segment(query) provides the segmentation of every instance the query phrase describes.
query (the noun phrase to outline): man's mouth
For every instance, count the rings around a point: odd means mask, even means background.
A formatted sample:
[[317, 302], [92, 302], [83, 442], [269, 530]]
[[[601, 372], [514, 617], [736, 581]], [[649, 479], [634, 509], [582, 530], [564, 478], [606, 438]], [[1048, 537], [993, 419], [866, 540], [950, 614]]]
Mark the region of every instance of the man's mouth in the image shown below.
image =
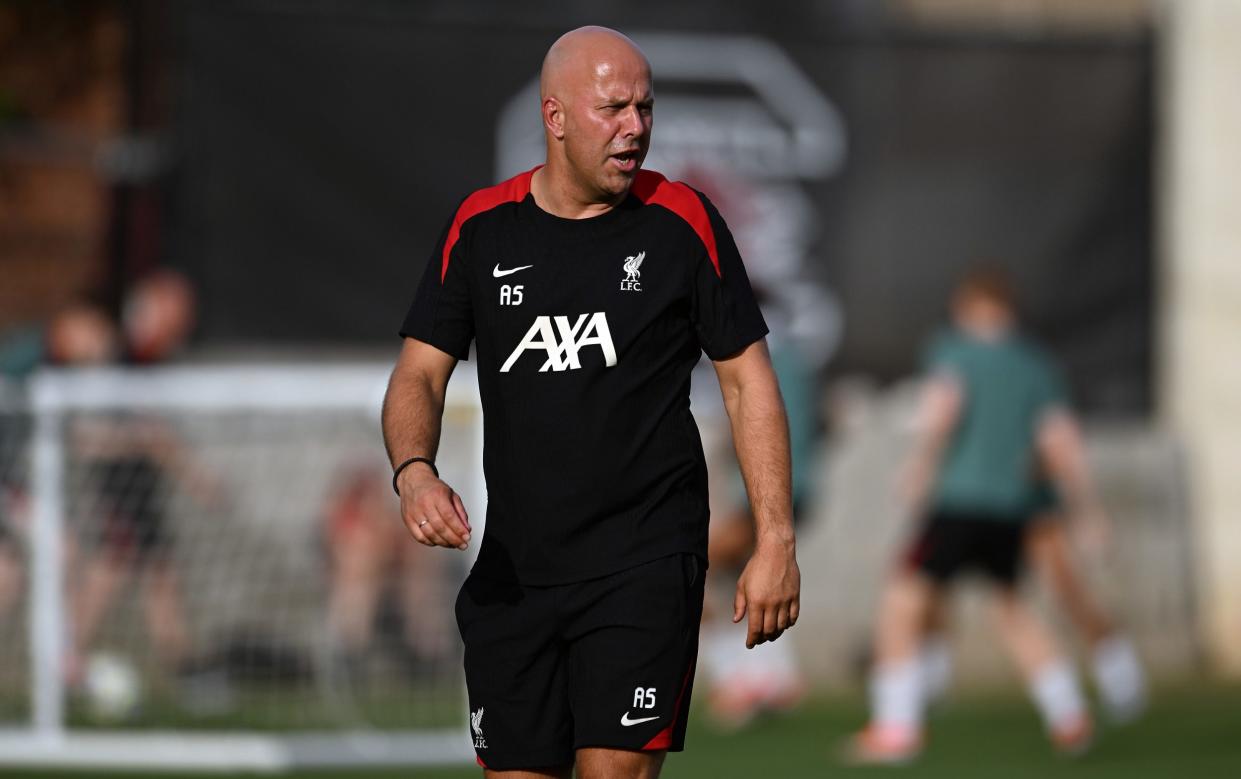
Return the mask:
[[638, 159], [641, 151], [637, 149], [631, 149], [625, 151], [616, 153], [609, 155], [610, 161], [622, 172], [631, 172], [635, 170], [638, 164]]

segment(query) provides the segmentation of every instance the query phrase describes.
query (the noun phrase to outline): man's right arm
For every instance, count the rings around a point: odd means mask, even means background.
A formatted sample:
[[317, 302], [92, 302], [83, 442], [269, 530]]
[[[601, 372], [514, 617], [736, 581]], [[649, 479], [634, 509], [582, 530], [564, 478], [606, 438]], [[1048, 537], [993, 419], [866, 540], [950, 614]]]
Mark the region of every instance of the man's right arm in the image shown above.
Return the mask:
[[[441, 350], [412, 338], [406, 338], [388, 386], [383, 405], [382, 424], [384, 439], [388, 454], [394, 468], [412, 457], [434, 458], [438, 449], [447, 383], [458, 360]], [[415, 539], [423, 545], [465, 549], [470, 536], [468, 517], [460, 497], [424, 463], [418, 462], [405, 467], [399, 475], [396, 484], [400, 497], [402, 520]]]

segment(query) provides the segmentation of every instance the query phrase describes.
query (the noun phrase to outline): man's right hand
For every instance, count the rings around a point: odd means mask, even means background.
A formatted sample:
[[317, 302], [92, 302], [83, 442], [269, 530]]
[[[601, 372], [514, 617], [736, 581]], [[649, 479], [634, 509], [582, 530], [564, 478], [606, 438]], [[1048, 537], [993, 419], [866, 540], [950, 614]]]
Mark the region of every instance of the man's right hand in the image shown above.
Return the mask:
[[398, 478], [402, 518], [406, 527], [419, 543], [429, 546], [437, 546], [465, 550], [470, 537], [470, 527], [467, 514], [460, 496], [423, 464], [416, 463], [403, 470]]

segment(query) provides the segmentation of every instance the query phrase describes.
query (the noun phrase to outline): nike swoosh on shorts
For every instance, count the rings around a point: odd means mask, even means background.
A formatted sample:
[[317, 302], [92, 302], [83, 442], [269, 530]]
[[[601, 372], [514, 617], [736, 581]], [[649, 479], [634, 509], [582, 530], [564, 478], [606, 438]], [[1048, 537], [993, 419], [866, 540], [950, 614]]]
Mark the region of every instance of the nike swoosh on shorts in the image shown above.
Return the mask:
[[533, 265], [520, 266], [508, 269], [501, 270], [498, 262], [493, 269], [493, 277], [498, 278], [512, 274], [522, 270], [528, 269], [533, 267]]
[[629, 712], [625, 712], [621, 719], [621, 724], [626, 727], [658, 719], [658, 716], [654, 716], [642, 718], [632, 719], [629, 718]]

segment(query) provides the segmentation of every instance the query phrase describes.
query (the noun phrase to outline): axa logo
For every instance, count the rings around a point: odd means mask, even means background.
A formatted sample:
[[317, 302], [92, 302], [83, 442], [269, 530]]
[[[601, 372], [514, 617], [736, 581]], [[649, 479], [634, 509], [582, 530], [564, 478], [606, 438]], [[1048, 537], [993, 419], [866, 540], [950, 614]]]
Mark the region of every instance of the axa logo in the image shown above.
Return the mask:
[[485, 709], [481, 707], [475, 712], [471, 712], [470, 717], [470, 723], [473, 734], [474, 746], [477, 749], [486, 749], [487, 745], [482, 730], [481, 723]]
[[598, 346], [601, 350], [607, 367], [616, 366], [617, 356], [605, 312], [596, 312], [589, 314], [581, 314], [572, 323], [568, 316], [539, 315], [499, 371], [507, 373], [526, 351], [542, 352], [547, 355], [538, 372], [571, 370], [581, 368], [579, 353], [586, 346]]
[[627, 276], [620, 283], [620, 291], [641, 291], [641, 285], [639, 280], [641, 275], [640, 269], [645, 257], [645, 252], [643, 251], [634, 256], [630, 256], [626, 258], [623, 264], [623, 269]]

